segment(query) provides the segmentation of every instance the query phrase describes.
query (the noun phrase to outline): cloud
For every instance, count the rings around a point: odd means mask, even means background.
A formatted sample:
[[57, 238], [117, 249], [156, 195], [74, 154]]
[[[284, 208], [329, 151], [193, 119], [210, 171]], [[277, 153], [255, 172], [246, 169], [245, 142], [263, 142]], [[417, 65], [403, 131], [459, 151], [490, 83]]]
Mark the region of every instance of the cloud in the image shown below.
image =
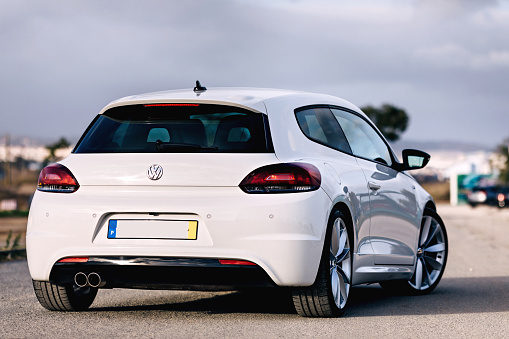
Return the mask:
[[509, 50], [497, 50], [479, 51], [476, 53], [470, 52], [458, 45], [452, 44], [448, 44], [429, 48], [423, 48], [419, 49], [415, 52], [415, 56], [433, 64], [437, 67], [444, 68], [451, 68], [484, 69], [504, 69], [509, 67]]
[[485, 53], [485, 54], [477, 56], [473, 59], [472, 64], [473, 67], [484, 68], [500, 69], [502, 68], [509, 69], [509, 50], [493, 50]]
[[[0, 15], [0, 97], [2, 101], [0, 135], [7, 132], [32, 135], [79, 135], [100, 108], [112, 100], [125, 95], [168, 89], [190, 88], [198, 78], [206, 86], [252, 86], [285, 88], [327, 93], [346, 98], [361, 106], [389, 101], [407, 109], [419, 128], [411, 133], [420, 138], [430, 137], [420, 131], [427, 127], [436, 130], [432, 121], [447, 114], [454, 116], [456, 107], [463, 113], [484, 107], [486, 116], [503, 117], [500, 110], [506, 106], [509, 48], [508, 22], [509, 10], [493, 1], [413, 1], [385, 0], [356, 2], [346, 1], [223, 0], [165, 1], [65, 1], [3, 0]], [[454, 133], [456, 138], [467, 138], [465, 131], [476, 127], [474, 122], [459, 118], [462, 128], [455, 132], [458, 122], [445, 128], [443, 133]], [[489, 140], [504, 139], [502, 127], [509, 120], [489, 125], [495, 132], [482, 133]], [[424, 101], [433, 103], [434, 109], [428, 108]]]
[[482, 0], [484, 1], [472, 0], [417, 0], [415, 8], [417, 13], [426, 17], [426, 19], [440, 19], [438, 20], [459, 18], [474, 14], [487, 9], [498, 7], [498, 0]]

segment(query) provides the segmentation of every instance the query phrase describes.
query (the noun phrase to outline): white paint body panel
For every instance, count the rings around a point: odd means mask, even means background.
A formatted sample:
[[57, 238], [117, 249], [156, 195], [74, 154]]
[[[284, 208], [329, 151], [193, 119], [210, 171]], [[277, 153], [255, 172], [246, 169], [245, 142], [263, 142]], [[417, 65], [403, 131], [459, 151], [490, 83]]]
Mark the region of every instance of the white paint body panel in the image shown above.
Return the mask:
[[[278, 286], [308, 286], [314, 282], [323, 247], [328, 218], [333, 206], [340, 204], [351, 214], [354, 233], [354, 257], [353, 284], [409, 277], [413, 274], [417, 239], [424, 206], [433, 200], [416, 182], [404, 173], [391, 173], [397, 180], [389, 186], [381, 182], [383, 189], [380, 196], [373, 196], [366, 183], [377, 171], [375, 164], [312, 142], [301, 131], [295, 118], [294, 109], [308, 105], [325, 104], [347, 108], [364, 115], [357, 107], [347, 101], [331, 96], [290, 91], [242, 88], [238, 89], [222, 88], [195, 93], [191, 90], [161, 92], [123, 98], [109, 104], [101, 112], [116, 106], [149, 103], [202, 103], [228, 105], [245, 108], [268, 116], [275, 154], [211, 154], [72, 154], [61, 162], [73, 173], [81, 186], [77, 192], [69, 194], [36, 192], [30, 211], [27, 234], [27, 249], [29, 269], [33, 279], [48, 281], [52, 266], [61, 258], [71, 256], [144, 256], [239, 259], [252, 261], [263, 268]], [[315, 165], [321, 173], [322, 181], [319, 190], [303, 193], [277, 194], [246, 194], [237, 186], [247, 174], [259, 167], [270, 164], [299, 161]], [[199, 225], [197, 240], [139, 239], [107, 239], [107, 221], [120, 216], [156, 220], [160, 219], [197, 220]], [[160, 164], [164, 170], [163, 177], [155, 182], [147, 178], [146, 171], [151, 164]], [[404, 200], [400, 205], [379, 198], [395, 195]], [[395, 249], [391, 245], [393, 241], [403, 245]], [[377, 201], [382, 203], [377, 211]], [[392, 234], [383, 239], [386, 232]]]
[[[75, 193], [66, 195], [36, 192], [30, 213], [27, 234], [27, 250], [30, 272], [33, 279], [47, 281], [52, 267], [57, 260], [69, 256], [155, 256], [239, 259], [252, 261], [262, 267], [277, 284], [283, 286], [308, 285], [313, 283], [316, 272], [310, 272], [310, 268], [317, 267], [323, 244], [326, 216], [321, 212], [331, 208], [331, 201], [323, 190], [297, 194], [277, 195], [248, 195], [236, 187], [217, 187], [205, 188], [181, 187], [83, 186]], [[177, 217], [187, 220], [192, 219], [199, 223], [197, 240], [107, 239], [107, 221], [111, 218], [117, 218], [121, 215], [139, 214], [142, 219]], [[157, 217], [151, 216], [148, 212], [165, 212]], [[287, 261], [291, 254], [291, 264]]]

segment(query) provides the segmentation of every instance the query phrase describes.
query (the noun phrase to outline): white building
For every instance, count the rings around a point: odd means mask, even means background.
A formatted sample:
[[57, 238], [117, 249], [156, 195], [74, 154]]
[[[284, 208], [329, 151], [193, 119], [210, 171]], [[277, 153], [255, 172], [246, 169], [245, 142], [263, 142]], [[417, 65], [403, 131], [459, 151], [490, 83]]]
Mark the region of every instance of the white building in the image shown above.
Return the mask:
[[[43, 146], [32, 146], [14, 145], [8, 146], [4, 145], [0, 145], [0, 161], [6, 161], [13, 162], [16, 158], [20, 157], [26, 160], [33, 161], [38, 163], [42, 163], [48, 156], [49, 152], [47, 148]], [[69, 147], [64, 149], [58, 149], [55, 153], [56, 157], [63, 158], [70, 154], [74, 146]]]
[[441, 180], [449, 179], [460, 174], [490, 174], [498, 172], [499, 157], [496, 153], [484, 151], [467, 152], [457, 151], [441, 151], [437, 150], [432, 152], [429, 164], [423, 169], [415, 172], [416, 174], [425, 175], [436, 175]]

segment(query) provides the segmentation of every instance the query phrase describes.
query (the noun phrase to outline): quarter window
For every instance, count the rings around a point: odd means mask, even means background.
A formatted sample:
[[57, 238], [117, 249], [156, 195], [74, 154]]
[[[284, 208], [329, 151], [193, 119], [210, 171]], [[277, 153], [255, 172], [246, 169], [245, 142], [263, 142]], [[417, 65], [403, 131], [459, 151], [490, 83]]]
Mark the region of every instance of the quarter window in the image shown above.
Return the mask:
[[338, 123], [335, 119], [328, 107], [320, 107], [316, 108], [310, 108], [297, 111], [296, 114], [297, 121], [303, 133], [310, 139], [324, 145], [350, 154], [352, 153], [345, 136]]
[[362, 118], [354, 114], [338, 109], [331, 109], [334, 115], [342, 129], [346, 137], [354, 155], [367, 159], [376, 161], [391, 166], [392, 164], [392, 159], [388, 147], [380, 136], [370, 124]]

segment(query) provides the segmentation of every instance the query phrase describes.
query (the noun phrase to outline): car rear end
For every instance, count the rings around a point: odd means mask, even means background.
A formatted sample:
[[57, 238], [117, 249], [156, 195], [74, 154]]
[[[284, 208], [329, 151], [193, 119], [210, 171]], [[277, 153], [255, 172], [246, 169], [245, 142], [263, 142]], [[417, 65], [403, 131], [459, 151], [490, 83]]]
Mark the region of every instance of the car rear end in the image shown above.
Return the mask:
[[72, 154], [58, 164], [49, 166], [42, 171], [30, 211], [27, 233], [27, 249], [29, 268], [33, 279], [61, 285], [70, 284], [104, 287], [216, 289], [249, 286], [304, 286], [313, 284], [323, 247], [324, 232], [331, 201], [320, 187], [320, 172], [316, 167], [301, 163], [281, 164], [274, 150], [267, 115], [261, 112], [227, 104], [210, 104], [196, 100], [187, 102], [128, 103], [113, 107], [96, 117], [79, 142]]
[[507, 207], [509, 203], [509, 187], [501, 187], [497, 192], [497, 199], [498, 207], [503, 208], [503, 207]]

